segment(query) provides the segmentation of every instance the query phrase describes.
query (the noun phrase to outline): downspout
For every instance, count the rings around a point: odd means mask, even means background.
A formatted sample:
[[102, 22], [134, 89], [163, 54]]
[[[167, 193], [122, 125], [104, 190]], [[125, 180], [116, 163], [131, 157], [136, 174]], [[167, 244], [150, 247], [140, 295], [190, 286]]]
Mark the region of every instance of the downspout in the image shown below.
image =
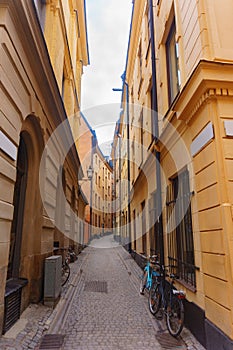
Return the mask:
[[[89, 236], [89, 242], [91, 241], [92, 237], [92, 210], [93, 192], [93, 175], [91, 179], [90, 190], [90, 219]], [[94, 153], [93, 151], [96, 143], [95, 140], [94, 142], [95, 138], [92, 132], [91, 141], [91, 167], [93, 170], [93, 161]]]
[[119, 141], [118, 145], [119, 149], [119, 216], [120, 214], [119, 219], [119, 227], [120, 239], [120, 243], [122, 240], [122, 227], [121, 210], [121, 199], [122, 201], [121, 194], [121, 149], [122, 145], [121, 141], [121, 137], [119, 137]]
[[[155, 48], [154, 29], [154, 21], [153, 4], [153, 0], [148, 0], [149, 11], [150, 15], [150, 23], [151, 51], [152, 73], [152, 112], [152, 130], [154, 142], [155, 146], [159, 143], [159, 133], [158, 112], [157, 89], [156, 64]], [[158, 211], [158, 230], [160, 254], [160, 263], [164, 266], [165, 262], [164, 261], [164, 241], [163, 232], [162, 209], [162, 195], [161, 180], [160, 153], [156, 147], [155, 147], [156, 169], [156, 181], [157, 189]], [[154, 224], [154, 234], [156, 239], [156, 227]]]
[[128, 187], [128, 229], [129, 237], [128, 248], [128, 252], [131, 253], [131, 215], [130, 196], [130, 152], [130, 128], [129, 121], [130, 123], [129, 116], [129, 87], [127, 82], [126, 81], [126, 73], [125, 71], [124, 78], [124, 83], [126, 87], [126, 96], [127, 112], [126, 116], [127, 130], [127, 167]]

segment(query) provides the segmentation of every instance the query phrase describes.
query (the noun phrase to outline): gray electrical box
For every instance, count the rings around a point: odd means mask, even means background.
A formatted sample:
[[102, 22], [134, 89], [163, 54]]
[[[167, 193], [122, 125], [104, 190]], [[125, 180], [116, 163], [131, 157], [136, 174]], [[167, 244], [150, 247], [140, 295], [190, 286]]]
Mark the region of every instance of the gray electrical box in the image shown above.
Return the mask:
[[44, 284], [44, 305], [50, 306], [54, 307], [57, 303], [59, 299], [61, 292], [61, 284], [62, 262], [62, 258], [59, 254], [55, 256], [51, 256], [45, 259], [45, 263]]

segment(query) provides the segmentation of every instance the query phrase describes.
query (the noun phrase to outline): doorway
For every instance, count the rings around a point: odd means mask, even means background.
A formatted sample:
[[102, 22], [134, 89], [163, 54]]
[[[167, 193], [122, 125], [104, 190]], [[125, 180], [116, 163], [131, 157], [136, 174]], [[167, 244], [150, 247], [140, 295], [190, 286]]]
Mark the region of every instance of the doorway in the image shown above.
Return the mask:
[[28, 156], [25, 142], [23, 137], [21, 134], [20, 138], [20, 142], [18, 150], [17, 165], [17, 170], [16, 181], [14, 191], [13, 203], [14, 207], [14, 211], [11, 231], [11, 235], [9, 256], [7, 276], [7, 280], [14, 278], [19, 278], [20, 259], [21, 253], [21, 248], [23, 225], [24, 215], [25, 199], [27, 183], [28, 167]]

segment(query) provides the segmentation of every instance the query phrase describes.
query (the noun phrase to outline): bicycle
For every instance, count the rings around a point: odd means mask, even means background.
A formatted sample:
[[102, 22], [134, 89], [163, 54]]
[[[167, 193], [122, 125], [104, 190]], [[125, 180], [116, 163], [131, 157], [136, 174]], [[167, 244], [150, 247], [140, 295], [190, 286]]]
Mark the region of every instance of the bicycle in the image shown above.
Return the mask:
[[[61, 252], [62, 260], [61, 278], [61, 286], [64, 286], [67, 282], [69, 278], [70, 274], [70, 268], [69, 264], [70, 260], [70, 252], [65, 248], [56, 248], [55, 247], [54, 252], [56, 256], [58, 252]], [[66, 256], [65, 254], [64, 252], [66, 252]]]
[[147, 263], [144, 269], [143, 274], [141, 277], [140, 285], [140, 289], [139, 291], [141, 295], [143, 295], [145, 289], [150, 290], [152, 285], [153, 277], [156, 277], [158, 274], [158, 272], [153, 269], [153, 265], [157, 264], [156, 263], [157, 256], [155, 255], [151, 255], [153, 256], [149, 256], [145, 259], [147, 259]]
[[70, 274], [69, 257], [68, 253], [65, 257], [65, 258], [62, 264], [61, 282], [61, 285], [64, 286], [67, 282], [69, 278]]
[[[168, 275], [166, 272], [165, 267], [157, 263], [160, 271], [158, 276], [156, 276], [153, 280], [151, 288], [150, 288], [148, 301], [150, 310], [157, 319], [162, 320], [165, 314], [167, 328], [169, 332], [173, 337], [177, 337], [181, 332], [183, 328], [184, 322], [184, 312], [183, 299], [185, 299], [185, 292], [181, 290], [177, 290], [174, 286], [174, 282], [177, 277], [173, 274]], [[169, 276], [171, 278], [171, 282], [168, 282], [165, 278], [165, 276]]]

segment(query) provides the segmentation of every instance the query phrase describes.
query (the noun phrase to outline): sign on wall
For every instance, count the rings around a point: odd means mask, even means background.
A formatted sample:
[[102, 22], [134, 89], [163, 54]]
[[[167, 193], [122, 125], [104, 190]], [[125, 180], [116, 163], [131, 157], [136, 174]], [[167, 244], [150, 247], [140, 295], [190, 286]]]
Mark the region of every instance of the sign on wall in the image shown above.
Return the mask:
[[6, 153], [11, 159], [16, 160], [17, 158], [17, 148], [9, 138], [1, 131], [0, 132], [0, 149]]

